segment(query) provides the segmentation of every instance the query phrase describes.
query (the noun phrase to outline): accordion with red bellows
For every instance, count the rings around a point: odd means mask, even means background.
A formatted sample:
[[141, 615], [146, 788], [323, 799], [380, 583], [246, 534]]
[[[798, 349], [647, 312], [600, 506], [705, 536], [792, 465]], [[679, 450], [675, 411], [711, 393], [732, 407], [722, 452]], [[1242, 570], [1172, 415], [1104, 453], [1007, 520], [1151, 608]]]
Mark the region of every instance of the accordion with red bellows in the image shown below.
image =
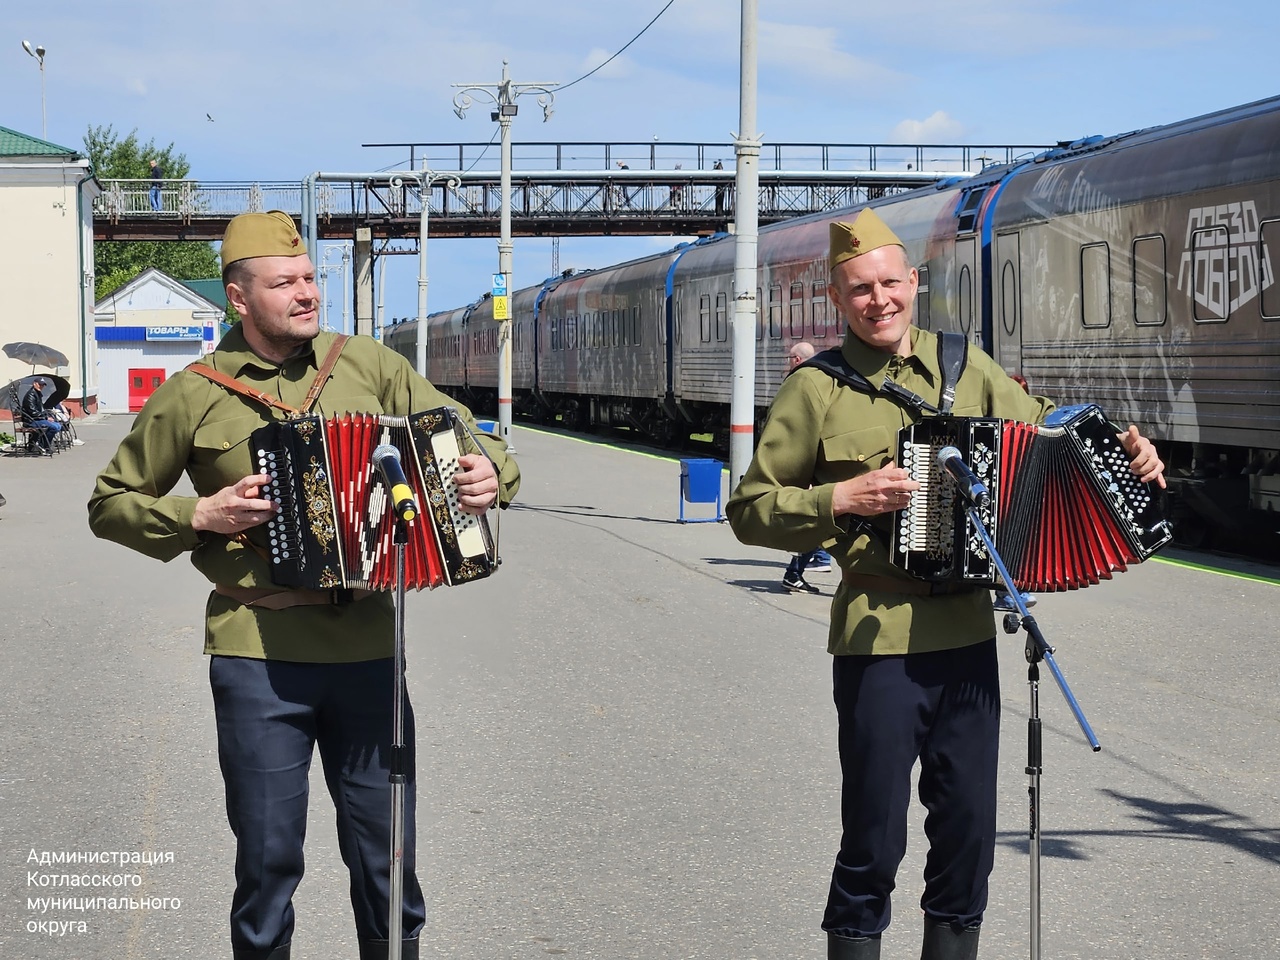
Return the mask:
[[459, 471], [458, 457], [468, 451], [482, 452], [452, 408], [442, 407], [403, 417], [375, 414], [350, 414], [328, 420], [312, 416], [274, 422], [253, 432], [250, 440], [256, 468], [271, 478], [261, 495], [278, 503], [279, 511], [266, 525], [272, 582], [281, 586], [315, 589], [355, 588], [379, 591], [394, 588], [396, 557], [393, 538], [396, 520], [388, 494], [371, 458], [375, 449], [385, 443], [396, 447], [420, 512], [409, 525], [405, 556], [405, 588], [414, 590], [470, 582], [490, 575], [499, 563], [486, 518], [461, 511], [453, 478]]
[[1173, 536], [1155, 495], [1129, 469], [1130, 458], [1117, 438], [1117, 431], [1095, 404], [1058, 409], [1041, 425], [991, 418], [931, 417], [903, 428], [898, 435], [897, 464], [921, 484], [908, 507], [894, 513], [890, 561], [920, 579], [967, 583], [977, 587], [1003, 585], [997, 569], [969, 515], [967, 502], [936, 462], [939, 449], [952, 445], [987, 488], [990, 496], [977, 511], [1017, 587], [1025, 591], [1050, 592], [1082, 588], [1099, 582], [1147, 558]]

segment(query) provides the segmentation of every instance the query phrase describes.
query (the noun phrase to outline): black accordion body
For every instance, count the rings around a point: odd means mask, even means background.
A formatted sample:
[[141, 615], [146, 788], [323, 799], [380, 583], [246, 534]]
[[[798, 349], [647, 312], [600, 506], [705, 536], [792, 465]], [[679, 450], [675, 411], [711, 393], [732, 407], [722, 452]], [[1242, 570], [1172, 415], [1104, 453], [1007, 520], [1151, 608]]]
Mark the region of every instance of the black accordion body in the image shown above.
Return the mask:
[[393, 537], [396, 520], [388, 494], [372, 461], [373, 450], [384, 443], [396, 447], [420, 512], [408, 526], [405, 572], [405, 589], [453, 585], [480, 579], [492, 573], [498, 561], [486, 518], [460, 511], [453, 477], [459, 470], [458, 456], [468, 451], [464, 426], [452, 408], [442, 407], [402, 417], [379, 414], [351, 414], [329, 419], [310, 416], [274, 422], [253, 432], [250, 440], [257, 470], [272, 477], [261, 495], [278, 502], [280, 510], [267, 524], [272, 582], [281, 586], [320, 589], [353, 588], [388, 591], [394, 587], [396, 558]]
[[936, 462], [940, 448], [954, 446], [991, 494], [978, 512], [1018, 589], [1045, 592], [1075, 589], [1095, 584], [1146, 558], [1173, 536], [1152, 492], [1129, 470], [1130, 461], [1107, 418], [1095, 404], [1058, 409], [1041, 425], [991, 418], [931, 417], [903, 428], [898, 436], [897, 463], [922, 485], [909, 506], [893, 514], [890, 561], [919, 579], [967, 583], [977, 587], [1003, 585], [997, 569], [968, 513], [968, 504]]

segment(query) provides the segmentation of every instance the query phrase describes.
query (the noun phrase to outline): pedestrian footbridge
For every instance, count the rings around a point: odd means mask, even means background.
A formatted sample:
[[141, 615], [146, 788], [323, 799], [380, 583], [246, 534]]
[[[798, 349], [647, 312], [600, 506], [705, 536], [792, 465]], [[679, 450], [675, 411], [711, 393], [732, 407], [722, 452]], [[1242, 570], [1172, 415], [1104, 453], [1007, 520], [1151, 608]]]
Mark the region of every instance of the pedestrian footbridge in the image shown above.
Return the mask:
[[[497, 237], [501, 229], [502, 175], [489, 144], [366, 144], [401, 152], [400, 168], [368, 172], [317, 172], [297, 181], [227, 182], [188, 179], [163, 181], [156, 198], [151, 180], [104, 180], [104, 192], [94, 203], [94, 232], [96, 240], [218, 240], [231, 218], [243, 212], [279, 209], [305, 221], [313, 215], [319, 240], [351, 238], [358, 227], [370, 228], [375, 239], [417, 238], [422, 228], [424, 199], [432, 237]], [[511, 163], [511, 234], [517, 237], [703, 235], [725, 230], [734, 219], [736, 203], [732, 144], [584, 143], [517, 144]], [[1025, 145], [963, 145], [771, 144], [761, 148], [757, 213], [761, 224], [838, 209], [1034, 155], [1045, 147]]]

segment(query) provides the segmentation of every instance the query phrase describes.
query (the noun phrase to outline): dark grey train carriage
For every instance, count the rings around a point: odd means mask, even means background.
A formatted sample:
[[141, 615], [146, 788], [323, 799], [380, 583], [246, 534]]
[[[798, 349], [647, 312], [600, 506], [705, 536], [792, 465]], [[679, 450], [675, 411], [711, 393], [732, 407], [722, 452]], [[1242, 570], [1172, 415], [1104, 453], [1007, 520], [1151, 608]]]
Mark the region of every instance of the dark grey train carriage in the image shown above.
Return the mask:
[[[1040, 392], [1063, 402], [1097, 402], [1117, 421], [1136, 421], [1156, 439], [1166, 460], [1184, 537], [1231, 521], [1270, 525], [1280, 504], [1280, 302], [1271, 247], [1280, 237], [1280, 97], [1167, 126], [1071, 143], [1026, 160], [873, 202], [921, 270], [916, 319], [925, 329], [957, 329]], [[733, 239], [722, 236], [609, 268], [549, 280], [514, 294], [516, 411], [566, 419], [579, 427], [623, 423], [663, 441], [706, 431], [727, 437], [731, 383]], [[781, 378], [790, 344], [803, 338], [820, 346], [837, 343], [844, 329], [826, 297], [827, 223], [856, 217], [857, 207], [769, 226], [760, 230], [756, 376], [758, 413], [762, 416]], [[462, 324], [461, 353], [444, 364], [474, 399], [488, 398], [496, 384], [496, 360], [483, 353], [495, 338], [482, 300], [440, 324]]]

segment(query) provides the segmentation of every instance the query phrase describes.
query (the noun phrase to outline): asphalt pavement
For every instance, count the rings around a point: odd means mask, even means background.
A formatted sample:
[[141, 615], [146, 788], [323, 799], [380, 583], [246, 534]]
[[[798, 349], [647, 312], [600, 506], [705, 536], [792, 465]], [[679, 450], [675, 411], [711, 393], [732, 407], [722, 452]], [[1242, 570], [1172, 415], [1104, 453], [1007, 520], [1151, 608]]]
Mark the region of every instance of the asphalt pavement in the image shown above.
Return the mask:
[[[838, 770], [825, 621], [836, 574], [811, 574], [823, 597], [782, 592], [783, 554], [739, 545], [725, 523], [681, 523], [677, 460], [516, 426], [518, 456], [525, 478], [517, 505], [500, 517], [501, 570], [486, 582], [414, 595], [406, 606], [410, 692], [417, 717], [420, 875], [429, 907], [423, 957], [516, 960], [553, 956], [623, 960], [785, 960], [826, 956], [820, 920], [838, 835]], [[225, 820], [202, 638], [205, 583], [184, 558], [163, 565], [91, 537], [84, 516], [90, 488], [133, 418], [113, 415], [79, 426], [84, 444], [49, 459], [0, 457], [0, 545], [6, 556], [0, 591], [0, 959], [228, 958], [226, 913], [232, 888], [233, 842]], [[1280, 814], [1275, 757], [1280, 735], [1280, 661], [1272, 655], [1280, 589], [1275, 570], [1235, 564], [1241, 575], [1195, 567], [1215, 560], [1171, 553], [1168, 562], [1148, 562], [1095, 589], [1044, 598], [1034, 610], [1103, 749], [1091, 752], [1047, 670], [1039, 687], [1044, 723], [1042, 957], [1101, 960], [1280, 957]], [[1028, 956], [1027, 672], [1021, 636], [1001, 638], [1004, 719], [998, 851], [980, 956], [1003, 960]], [[296, 897], [295, 959], [355, 958], [355, 938], [329, 798], [315, 764], [306, 876]], [[919, 956], [923, 813], [916, 806], [883, 960]], [[687, 515], [706, 516], [715, 505], [690, 504]]]

